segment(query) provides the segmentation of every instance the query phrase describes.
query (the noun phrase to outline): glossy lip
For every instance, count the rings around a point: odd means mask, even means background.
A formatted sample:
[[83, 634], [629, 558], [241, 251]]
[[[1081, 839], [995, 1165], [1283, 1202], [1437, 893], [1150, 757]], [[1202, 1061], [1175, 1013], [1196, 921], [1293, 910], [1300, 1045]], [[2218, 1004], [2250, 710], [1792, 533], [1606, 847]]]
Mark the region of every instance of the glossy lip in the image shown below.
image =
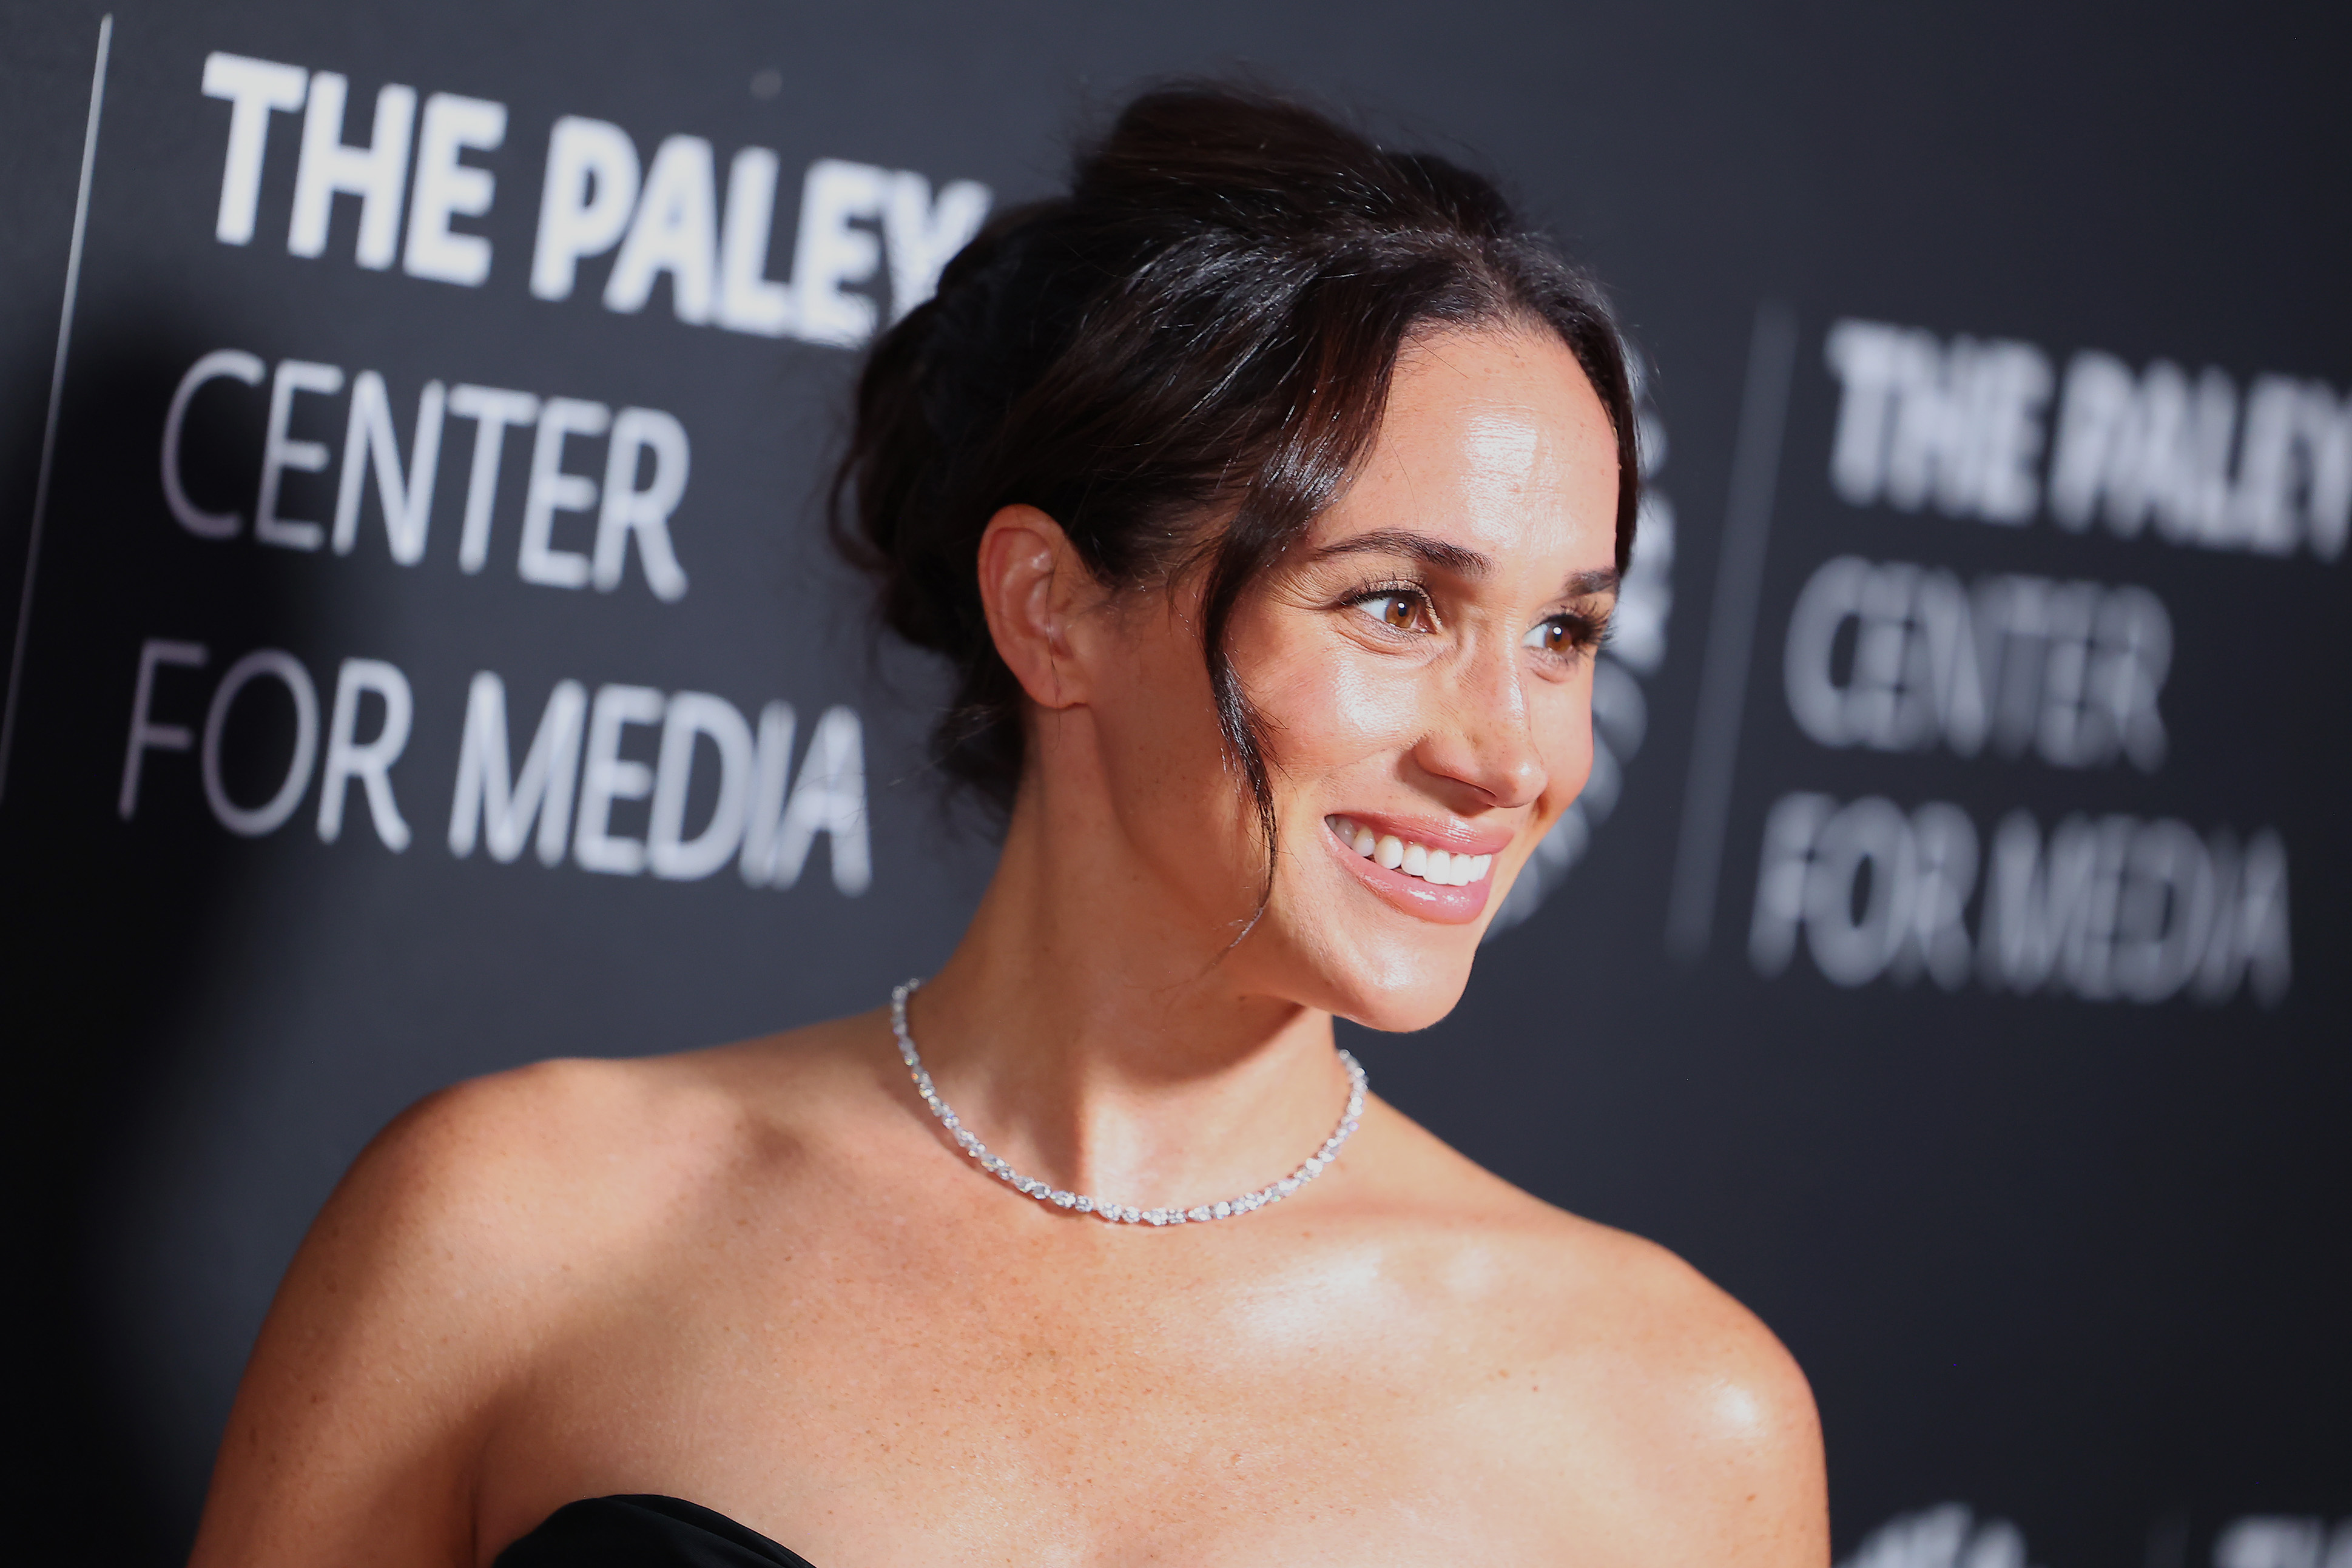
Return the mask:
[[1344, 810], [1326, 815], [1324, 841], [1364, 885], [1401, 912], [1437, 924], [1462, 925], [1475, 921], [1484, 913], [1496, 884], [1495, 872], [1467, 886], [1441, 886], [1380, 866], [1376, 861], [1359, 855], [1329, 825], [1328, 816], [1344, 816], [1381, 835], [1390, 835], [1450, 852], [1500, 855], [1516, 835], [1501, 829], [1478, 830], [1449, 820]]

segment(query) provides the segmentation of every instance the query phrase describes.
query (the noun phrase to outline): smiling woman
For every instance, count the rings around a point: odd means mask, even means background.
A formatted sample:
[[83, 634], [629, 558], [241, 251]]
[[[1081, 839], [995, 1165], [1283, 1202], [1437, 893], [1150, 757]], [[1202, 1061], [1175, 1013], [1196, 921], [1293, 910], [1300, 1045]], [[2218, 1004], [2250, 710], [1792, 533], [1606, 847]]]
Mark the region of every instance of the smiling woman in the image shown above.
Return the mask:
[[919, 1562], [1822, 1564], [1827, 1552], [1818, 1431], [1802, 1376], [1762, 1325], [1669, 1254], [1510, 1188], [1368, 1094], [1330, 1020], [1412, 1030], [1453, 1009], [1496, 903], [1590, 772], [1591, 682], [1636, 515], [1632, 413], [1623, 352], [1595, 289], [1518, 226], [1491, 184], [1436, 158], [1390, 152], [1298, 106], [1213, 88], [1148, 94], [1080, 161], [1068, 194], [998, 216], [873, 352], [838, 492], [841, 539], [877, 579], [887, 623], [954, 665], [958, 696], [935, 736], [940, 766], [1002, 811], [1001, 863], [970, 930], [940, 974], [873, 1013], [718, 1050], [642, 1062], [555, 1062], [448, 1090], [394, 1124], [344, 1182], [290, 1272], [239, 1397], [197, 1552], [199, 1563], [794, 1563], [836, 1568]]

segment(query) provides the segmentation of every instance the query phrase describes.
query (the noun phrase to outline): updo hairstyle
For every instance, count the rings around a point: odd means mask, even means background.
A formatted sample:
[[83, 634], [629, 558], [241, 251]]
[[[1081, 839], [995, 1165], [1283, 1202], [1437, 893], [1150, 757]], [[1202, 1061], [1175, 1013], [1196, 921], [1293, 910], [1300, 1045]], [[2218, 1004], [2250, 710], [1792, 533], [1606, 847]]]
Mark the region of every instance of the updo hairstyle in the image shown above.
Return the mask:
[[833, 488], [833, 535], [846, 555], [877, 580], [881, 618], [897, 634], [951, 664], [956, 695], [932, 737], [938, 767], [1008, 813], [1024, 768], [1023, 690], [992, 643], [976, 577], [982, 530], [1000, 507], [1026, 503], [1053, 517], [1106, 591], [1166, 588], [1203, 569], [1200, 634], [1228, 758], [1248, 782], [1273, 860], [1274, 820], [1265, 745], [1224, 649], [1237, 600], [1341, 493], [1377, 432], [1400, 350], [1417, 330], [1507, 325], [1554, 330], [1580, 364], [1613, 424], [1618, 462], [1615, 560], [1625, 569], [1638, 507], [1635, 423], [1624, 348], [1597, 286], [1518, 223], [1493, 183], [1437, 156], [1387, 151], [1305, 106], [1216, 85], [1162, 88], [1138, 97], [1076, 164], [1069, 193], [1000, 212], [945, 268], [936, 293], [877, 339], [856, 388], [854, 432]]

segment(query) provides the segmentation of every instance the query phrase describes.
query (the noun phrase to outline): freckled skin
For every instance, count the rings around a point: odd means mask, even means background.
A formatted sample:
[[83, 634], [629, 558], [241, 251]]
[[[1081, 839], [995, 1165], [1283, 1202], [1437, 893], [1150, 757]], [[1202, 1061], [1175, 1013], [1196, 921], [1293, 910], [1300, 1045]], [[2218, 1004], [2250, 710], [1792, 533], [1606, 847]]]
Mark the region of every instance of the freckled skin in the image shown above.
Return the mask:
[[[728, 1048], [632, 1062], [558, 1061], [458, 1086], [414, 1108], [372, 1145], [323, 1212], [274, 1305], [226, 1437], [194, 1560], [199, 1565], [482, 1563], [566, 1500], [616, 1492], [661, 1491], [718, 1508], [828, 1568], [909, 1564], [1825, 1564], [1828, 1553], [1819, 1435], [1802, 1375], [1760, 1323], [1662, 1249], [1555, 1209], [1492, 1177], [1376, 1100], [1340, 1161], [1297, 1198], [1237, 1220], [1170, 1229], [1112, 1228], [1023, 1199], [963, 1160], [910, 1092], [880, 1011]], [[1570, 645], [1608, 608], [1616, 475], [1607, 416], [1567, 350], [1533, 331], [1437, 336], [1406, 353], [1377, 443], [1350, 489], [1242, 608], [1232, 654], [1270, 737], [1281, 848], [1263, 915], [1264, 844], [1221, 753], [1192, 617], [1198, 586], [1107, 598], [1044, 513], [1011, 507], [992, 521], [979, 565], [992, 634], [1030, 699], [1028, 766], [997, 875], [962, 946], [915, 1000], [912, 1023], [942, 1091], [997, 1151], [1028, 1175], [1146, 1207], [1226, 1197], [1284, 1174], [1328, 1134], [1344, 1096], [1329, 1017], [1411, 1030], [1442, 1018], [1462, 992], [1485, 921], [1437, 924], [1368, 890], [1324, 821], [1386, 812], [1494, 837], [1496, 901], [1590, 769], [1590, 653]], [[1355, 544], [1402, 533], [1484, 558], [1475, 573]]]

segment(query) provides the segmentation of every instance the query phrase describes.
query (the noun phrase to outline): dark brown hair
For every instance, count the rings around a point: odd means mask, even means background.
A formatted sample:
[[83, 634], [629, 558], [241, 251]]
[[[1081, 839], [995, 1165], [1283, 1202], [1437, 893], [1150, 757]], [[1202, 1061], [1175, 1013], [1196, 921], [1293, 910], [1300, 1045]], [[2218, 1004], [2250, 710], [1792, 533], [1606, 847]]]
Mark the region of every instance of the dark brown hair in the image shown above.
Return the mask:
[[884, 622], [954, 666], [956, 696], [933, 735], [938, 765], [1008, 811], [1024, 767], [1023, 692], [991, 640], [977, 583], [977, 545], [997, 509], [1024, 502], [1053, 517], [1106, 590], [1171, 584], [1195, 567], [1205, 569], [1200, 630], [1223, 739], [1255, 800], [1271, 857], [1275, 822], [1265, 743], [1223, 646], [1239, 596], [1337, 498], [1377, 431], [1399, 351], [1416, 329], [1510, 324], [1554, 330], [1575, 355], [1614, 424], [1618, 459], [1616, 564], [1626, 566], [1638, 504], [1633, 410], [1624, 349], [1597, 287], [1518, 223], [1492, 183], [1433, 155], [1389, 152], [1307, 107], [1250, 90], [1192, 84], [1146, 92], [1076, 162], [1069, 193], [1002, 212], [946, 267], [936, 293], [877, 340], [857, 386], [855, 430], [834, 486], [834, 535], [850, 559], [877, 577]]

